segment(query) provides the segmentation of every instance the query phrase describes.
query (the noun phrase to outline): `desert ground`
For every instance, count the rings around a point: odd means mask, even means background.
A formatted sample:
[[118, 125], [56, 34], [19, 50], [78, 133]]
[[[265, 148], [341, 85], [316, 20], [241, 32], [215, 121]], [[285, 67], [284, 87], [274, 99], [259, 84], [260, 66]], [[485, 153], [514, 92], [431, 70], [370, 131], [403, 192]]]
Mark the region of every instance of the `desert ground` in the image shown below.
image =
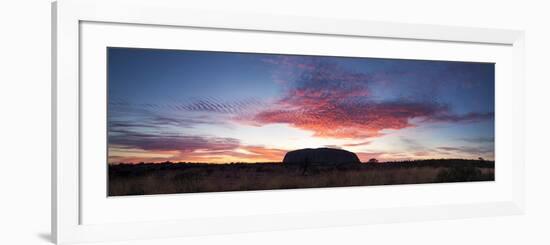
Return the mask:
[[455, 159], [435, 159], [433, 160], [424, 160], [392, 162], [361, 163], [336, 166], [310, 166], [306, 168], [299, 166], [290, 166], [280, 163], [234, 163], [220, 164], [178, 163], [166, 162], [162, 163], [114, 164], [108, 165], [108, 196], [115, 196], [165, 194], [236, 191], [336, 187], [412, 184], [481, 181], [494, 181], [494, 161]]

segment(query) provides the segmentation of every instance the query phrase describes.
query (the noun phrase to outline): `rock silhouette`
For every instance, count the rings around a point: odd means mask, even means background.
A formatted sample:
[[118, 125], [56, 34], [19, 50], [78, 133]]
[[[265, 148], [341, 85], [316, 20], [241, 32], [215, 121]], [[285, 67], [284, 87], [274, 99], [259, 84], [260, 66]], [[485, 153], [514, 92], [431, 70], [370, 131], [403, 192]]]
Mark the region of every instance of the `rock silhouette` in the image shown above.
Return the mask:
[[293, 151], [287, 152], [283, 160], [283, 164], [288, 165], [300, 166], [305, 167], [311, 165], [334, 166], [342, 165], [347, 164], [351, 164], [360, 163], [359, 159], [355, 153], [340, 149], [324, 148], [311, 149], [307, 148], [308, 149], [301, 149]]

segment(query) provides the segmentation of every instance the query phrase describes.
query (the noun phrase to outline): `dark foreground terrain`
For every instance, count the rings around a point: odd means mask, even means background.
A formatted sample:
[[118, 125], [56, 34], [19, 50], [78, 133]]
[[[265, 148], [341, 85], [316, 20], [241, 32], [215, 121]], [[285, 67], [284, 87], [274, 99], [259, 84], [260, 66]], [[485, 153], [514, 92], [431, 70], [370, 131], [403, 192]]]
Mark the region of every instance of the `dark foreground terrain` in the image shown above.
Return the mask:
[[288, 166], [278, 163], [257, 163], [253, 164], [245, 163], [219, 164], [178, 163], [156, 163], [126, 164], [108, 165], [108, 191], [110, 196], [208, 192], [282, 189], [332, 187], [384, 185], [479, 181], [494, 181], [494, 161], [447, 159], [444, 160], [428, 160], [397, 162], [373, 163], [365, 163], [334, 167], [320, 166], [311, 166], [304, 170], [302, 167]]

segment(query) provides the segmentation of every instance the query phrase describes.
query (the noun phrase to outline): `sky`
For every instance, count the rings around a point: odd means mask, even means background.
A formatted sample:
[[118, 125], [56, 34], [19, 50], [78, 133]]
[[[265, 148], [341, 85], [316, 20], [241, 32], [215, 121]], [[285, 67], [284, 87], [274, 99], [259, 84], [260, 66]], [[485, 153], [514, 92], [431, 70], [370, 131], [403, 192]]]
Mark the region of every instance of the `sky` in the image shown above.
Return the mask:
[[356, 153], [364, 163], [373, 157], [381, 161], [453, 158], [494, 160], [494, 63], [484, 63], [393, 59], [197, 51], [123, 48], [109, 47], [108, 51], [108, 163], [171, 162], [221, 163], [242, 162], [281, 162], [286, 152], [297, 149], [326, 147], [343, 149]]

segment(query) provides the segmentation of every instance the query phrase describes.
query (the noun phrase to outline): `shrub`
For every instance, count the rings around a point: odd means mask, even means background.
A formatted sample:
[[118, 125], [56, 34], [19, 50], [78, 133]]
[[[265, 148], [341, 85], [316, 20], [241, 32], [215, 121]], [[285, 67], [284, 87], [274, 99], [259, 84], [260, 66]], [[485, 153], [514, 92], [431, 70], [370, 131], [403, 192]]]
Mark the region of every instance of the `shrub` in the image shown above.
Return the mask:
[[377, 163], [380, 161], [376, 160], [378, 159], [372, 158], [368, 160], [368, 163]]
[[454, 166], [447, 169], [441, 170], [438, 174], [436, 178], [436, 182], [458, 182], [473, 181], [480, 180], [482, 176], [482, 171], [477, 168], [470, 166]]

